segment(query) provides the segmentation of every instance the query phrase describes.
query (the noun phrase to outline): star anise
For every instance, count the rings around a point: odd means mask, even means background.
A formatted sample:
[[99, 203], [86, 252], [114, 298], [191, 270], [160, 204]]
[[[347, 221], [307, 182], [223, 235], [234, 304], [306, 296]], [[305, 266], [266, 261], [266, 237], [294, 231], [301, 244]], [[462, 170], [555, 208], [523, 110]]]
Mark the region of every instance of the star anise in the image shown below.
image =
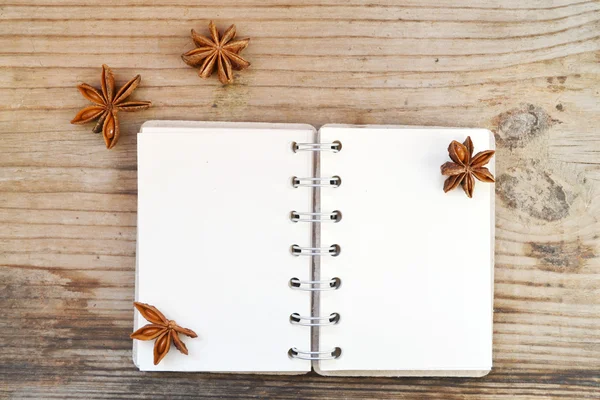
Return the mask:
[[201, 78], [206, 78], [210, 77], [216, 67], [218, 70], [218, 77], [221, 83], [228, 84], [233, 82], [233, 69], [242, 70], [249, 67], [250, 63], [237, 54], [248, 46], [249, 38], [233, 41], [236, 34], [236, 29], [235, 25], [231, 25], [224, 33], [221, 38], [214, 22], [210, 20], [209, 27], [211, 39], [200, 35], [192, 28], [191, 35], [194, 42], [198, 47], [182, 55], [183, 61], [193, 67], [200, 67], [198, 74]]
[[449, 155], [453, 162], [446, 162], [441, 167], [441, 173], [445, 176], [449, 176], [444, 183], [444, 192], [451, 191], [461, 184], [468, 197], [472, 198], [476, 177], [479, 181], [492, 183], [496, 180], [488, 169], [482, 166], [488, 163], [495, 153], [494, 149], [480, 152], [473, 156], [474, 147], [471, 138], [468, 136], [463, 144], [456, 141], [452, 141], [448, 148]]
[[125, 99], [129, 97], [136, 88], [141, 80], [140, 74], [136, 76], [128, 82], [115, 93], [115, 83], [114, 76], [111, 70], [107, 65], [103, 65], [101, 79], [101, 94], [96, 88], [84, 83], [78, 85], [78, 89], [85, 98], [96, 105], [81, 109], [71, 122], [73, 124], [84, 124], [98, 118], [98, 121], [93, 129], [94, 134], [102, 131], [107, 150], [113, 148], [116, 144], [120, 135], [119, 121], [117, 115], [119, 111], [133, 112], [146, 109], [151, 106], [151, 102], [147, 101], [135, 101], [125, 102]]
[[144, 341], [156, 339], [154, 347], [154, 365], [157, 365], [166, 355], [170, 349], [171, 341], [180, 352], [186, 355], [188, 354], [187, 348], [178, 335], [181, 333], [195, 339], [198, 335], [192, 330], [177, 325], [175, 321], [167, 319], [156, 307], [144, 303], [134, 302], [134, 305], [144, 318], [152, 323], [144, 326], [130, 335], [132, 339], [144, 340]]

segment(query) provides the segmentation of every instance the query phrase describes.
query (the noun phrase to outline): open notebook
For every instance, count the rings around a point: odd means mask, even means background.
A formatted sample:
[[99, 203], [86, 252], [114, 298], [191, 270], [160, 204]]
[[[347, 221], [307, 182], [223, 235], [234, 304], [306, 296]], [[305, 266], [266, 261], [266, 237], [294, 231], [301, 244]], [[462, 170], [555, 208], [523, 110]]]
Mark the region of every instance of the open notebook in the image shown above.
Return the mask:
[[[170, 318], [198, 333], [198, 339], [183, 338], [190, 355], [181, 354], [173, 349], [157, 366], [153, 365], [153, 342], [134, 341], [134, 362], [141, 370], [276, 373], [306, 373], [313, 368], [322, 375], [446, 376], [482, 376], [491, 370], [494, 231], [494, 185], [477, 184], [471, 200], [460, 189], [444, 194], [440, 165], [449, 160], [447, 148], [450, 141], [472, 137], [476, 152], [494, 148], [494, 138], [488, 130], [387, 126], [358, 126], [324, 125], [318, 132], [310, 125], [278, 124], [151, 121], [144, 124], [138, 137], [138, 232], [136, 300], [156, 306]], [[136, 311], [135, 330], [147, 323]], [[493, 158], [488, 168], [494, 172]]]

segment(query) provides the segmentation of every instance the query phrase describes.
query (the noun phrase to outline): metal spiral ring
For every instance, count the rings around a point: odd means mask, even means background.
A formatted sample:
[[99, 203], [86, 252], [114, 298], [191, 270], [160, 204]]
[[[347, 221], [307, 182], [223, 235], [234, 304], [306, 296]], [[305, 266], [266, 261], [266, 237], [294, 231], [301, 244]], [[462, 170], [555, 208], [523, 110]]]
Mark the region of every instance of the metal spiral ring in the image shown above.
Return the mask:
[[342, 146], [341, 142], [336, 140], [330, 143], [302, 143], [292, 142], [292, 148], [294, 152], [307, 151], [331, 151], [335, 153], [339, 152], [341, 150]]
[[328, 280], [315, 280], [303, 281], [295, 277], [290, 279], [289, 284], [290, 288], [295, 290], [308, 291], [327, 291], [336, 290], [340, 288], [341, 284], [341, 279], [336, 277]]
[[291, 251], [293, 255], [298, 256], [320, 256], [329, 255], [334, 257], [339, 255], [341, 251], [341, 246], [334, 244], [328, 247], [321, 247], [323, 248], [315, 247], [301, 247], [294, 243], [291, 247]]
[[295, 176], [292, 179], [292, 185], [294, 188], [303, 187], [339, 187], [341, 184], [341, 179], [339, 176], [325, 177], [309, 177], [299, 178]]
[[300, 350], [295, 347], [289, 348], [288, 355], [293, 358], [304, 360], [331, 360], [339, 358], [341, 356], [342, 352], [341, 348], [336, 347], [328, 351], [304, 351]]
[[326, 222], [332, 222], [336, 223], [340, 221], [342, 216], [341, 212], [336, 210], [336, 211], [325, 213], [302, 212], [292, 211], [290, 213], [290, 220], [294, 222], [313, 222], [317, 223]]
[[303, 316], [297, 313], [290, 314], [290, 323], [295, 325], [306, 326], [325, 326], [334, 325], [338, 323], [340, 319], [340, 314], [335, 312], [326, 317], [315, 317]]

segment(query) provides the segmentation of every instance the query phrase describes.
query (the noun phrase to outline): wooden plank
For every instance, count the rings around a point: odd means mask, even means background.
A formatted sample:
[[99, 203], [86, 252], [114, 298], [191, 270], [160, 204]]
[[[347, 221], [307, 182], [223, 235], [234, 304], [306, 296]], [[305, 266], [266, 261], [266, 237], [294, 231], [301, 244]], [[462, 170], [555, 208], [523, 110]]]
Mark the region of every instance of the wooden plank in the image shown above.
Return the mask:
[[[275, 4], [263, 6], [255, 4], [248, 6], [237, 4], [210, 4], [204, 1], [202, 5], [174, 5], [158, 4], [134, 6], [122, 3], [110, 5], [106, 4], [73, 5], [57, 4], [48, 6], [38, 3], [26, 5], [8, 5], [4, 7], [0, 20], [32, 20], [26, 15], [37, 15], [37, 19], [54, 20], [65, 20], [67, 14], [69, 20], [90, 19], [115, 19], [115, 5], [121, 15], [126, 15], [128, 19], [137, 20], [156, 19], [176, 19], [180, 21], [198, 21], [198, 12], [218, 19], [226, 16], [247, 21], [283, 20], [302, 21], [312, 19], [325, 20], [336, 20], [344, 18], [350, 20], [392, 20], [415, 21], [423, 20], [438, 21], [470, 21], [514, 23], [537, 21], [552, 21], [593, 11], [600, 9], [599, 3], [591, 1], [555, 8], [497, 8], [492, 14], [488, 8], [467, 6], [459, 7], [427, 5], [424, 1], [417, 4], [372, 4], [367, 7], [358, 4], [353, 6], [349, 1], [339, 5], [323, 4]], [[360, 18], [356, 18], [356, 10], [360, 10]], [[422, 8], [427, 8], [427, 14], [423, 12]]]
[[[0, 326], [0, 398], [237, 398], [322, 399], [326, 398], [429, 399], [577, 399], [600, 398], [600, 143], [596, 127], [600, 125], [600, 5], [599, 1], [385, 0], [365, 5], [362, 0], [294, 1], [220, 0], [193, 4], [180, 0], [106, 0], [99, 2], [76, 0], [9, 0], [0, 5], [0, 274], [0, 304], [4, 319]], [[483, 379], [324, 378], [312, 373], [306, 376], [139, 373], [132, 364], [129, 334], [132, 328], [136, 229], [136, 132], [145, 119], [201, 120], [368, 124], [399, 124], [482, 127], [494, 130], [498, 141], [496, 199], [497, 203], [494, 338], [494, 371]], [[97, 86], [102, 62], [114, 68], [119, 85], [139, 72], [143, 78], [135, 98], [154, 101], [152, 110], [122, 116], [123, 136], [115, 149], [107, 151], [100, 136], [91, 133], [91, 126], [72, 126], [68, 122], [86, 102], [74, 88], [81, 81]], [[223, 88], [216, 79], [202, 80], [178, 56], [192, 47], [189, 29], [205, 31], [208, 19], [215, 19], [221, 28], [235, 22], [240, 35], [252, 37], [245, 55], [252, 63], [251, 69], [236, 74], [236, 84]]]

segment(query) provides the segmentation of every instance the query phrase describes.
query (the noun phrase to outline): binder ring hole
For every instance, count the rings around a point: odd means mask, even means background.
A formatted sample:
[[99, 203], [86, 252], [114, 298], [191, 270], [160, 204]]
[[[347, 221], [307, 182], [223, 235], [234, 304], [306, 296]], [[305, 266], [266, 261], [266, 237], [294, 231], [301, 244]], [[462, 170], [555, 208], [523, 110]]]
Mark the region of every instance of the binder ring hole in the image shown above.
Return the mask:
[[331, 356], [336, 359], [340, 357], [342, 353], [342, 351], [340, 347], [335, 347], [333, 351], [331, 352]]
[[295, 154], [296, 153], [298, 149], [298, 145], [297, 142], [293, 141], [291, 145], [292, 150]]
[[297, 223], [300, 217], [298, 213], [295, 211], [291, 211], [290, 214], [290, 220], [295, 223]]
[[300, 184], [300, 180], [295, 176], [294, 175], [291, 179], [291, 183], [294, 188], [297, 188]]
[[331, 314], [330, 313], [329, 321], [334, 324], [335, 324], [339, 323], [340, 319], [340, 314], [336, 312], [335, 312]]
[[332, 212], [331, 219], [336, 223], [340, 222], [342, 218], [342, 214], [341, 211], [337, 210], [336, 210]]
[[302, 253], [302, 249], [297, 244], [293, 244], [290, 248], [292, 255], [297, 256], [298, 256]]
[[342, 143], [338, 140], [336, 140], [332, 142], [332, 146], [331, 147], [334, 152], [338, 152], [341, 151], [342, 147]]
[[341, 248], [338, 244], [334, 244], [330, 246], [329, 251], [330, 255], [334, 257], [338, 257], [341, 252]]
[[294, 313], [290, 315], [290, 322], [293, 323], [297, 323], [301, 321], [300, 314], [296, 313]]
[[341, 279], [337, 277], [333, 278], [332, 278], [330, 283], [329, 284], [330, 287], [335, 289], [339, 289], [341, 285]]
[[342, 181], [341, 177], [340, 177], [336, 175], [332, 176], [329, 182], [332, 187], [337, 187], [341, 186]]
[[291, 278], [289, 282], [290, 287], [299, 288], [301, 285], [301, 283], [299, 279], [295, 277], [293, 278]]

